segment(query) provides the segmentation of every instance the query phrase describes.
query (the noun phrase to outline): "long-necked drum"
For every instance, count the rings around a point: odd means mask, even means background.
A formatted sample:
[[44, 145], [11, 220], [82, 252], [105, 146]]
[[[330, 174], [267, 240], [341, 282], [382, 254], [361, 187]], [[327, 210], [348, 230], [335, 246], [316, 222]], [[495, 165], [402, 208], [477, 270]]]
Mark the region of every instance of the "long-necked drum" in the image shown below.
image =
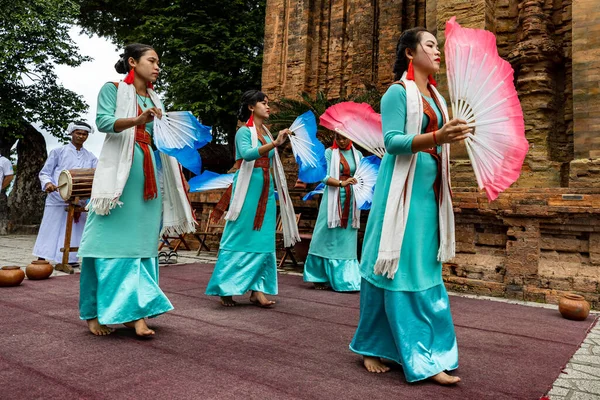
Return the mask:
[[73, 200], [77, 197], [81, 199], [86, 199], [91, 197], [92, 186], [95, 170], [96, 169], [91, 168], [89, 169], [79, 169], [65, 170], [61, 171], [58, 180], [58, 190], [61, 197], [66, 201]]

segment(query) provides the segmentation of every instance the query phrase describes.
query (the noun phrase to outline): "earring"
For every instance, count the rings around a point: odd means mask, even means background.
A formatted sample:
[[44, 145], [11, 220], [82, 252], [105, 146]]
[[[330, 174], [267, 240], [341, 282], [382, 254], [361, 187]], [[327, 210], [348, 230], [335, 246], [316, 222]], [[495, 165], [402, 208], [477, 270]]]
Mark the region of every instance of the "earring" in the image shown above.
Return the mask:
[[124, 83], [129, 84], [133, 84], [135, 76], [135, 71], [132, 67], [129, 71], [129, 72], [123, 81]]
[[[134, 83], [135, 75], [135, 71], [132, 67], [129, 72], [125, 78], [124, 78], [123, 82], [127, 84], [132, 84]], [[147, 88], [152, 89], [154, 88], [152, 82], [148, 82], [147, 84]]]
[[436, 87], [437, 85], [437, 83], [433, 77], [433, 75], [429, 75], [428, 78], [428, 80], [429, 84]]
[[407, 71], [406, 79], [414, 81], [414, 70], [412, 58], [409, 63], [409, 65]]

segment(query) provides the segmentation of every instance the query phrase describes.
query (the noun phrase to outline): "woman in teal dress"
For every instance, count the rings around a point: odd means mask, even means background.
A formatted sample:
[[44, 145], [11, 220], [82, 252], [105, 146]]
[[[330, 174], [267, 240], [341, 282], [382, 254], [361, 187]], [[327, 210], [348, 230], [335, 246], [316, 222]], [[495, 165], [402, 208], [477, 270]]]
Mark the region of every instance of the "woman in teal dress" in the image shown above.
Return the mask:
[[[390, 370], [380, 359], [393, 360], [402, 366], [405, 377], [408, 382], [430, 379], [445, 385], [457, 383], [461, 379], [445, 373], [458, 367], [457, 345], [448, 298], [442, 279], [442, 266], [438, 258], [440, 244], [441, 194], [444, 183], [448, 185], [446, 193], [450, 197], [448, 179], [441, 179], [440, 150], [449, 143], [463, 140], [469, 131], [464, 121], [454, 120], [446, 123], [445, 103], [431, 84], [431, 75], [439, 71], [440, 55], [435, 36], [420, 27], [403, 32], [398, 42], [396, 63], [394, 67], [395, 79], [403, 81], [391, 85], [381, 100], [382, 123], [386, 153], [381, 163], [366, 231], [360, 267], [361, 283], [360, 321], [349, 349], [363, 356], [364, 364], [368, 371], [378, 373]], [[401, 215], [390, 215], [394, 219], [387, 220], [388, 198], [412, 184], [412, 191], [407, 191], [410, 204], [398, 261], [394, 263], [392, 275], [376, 273], [379, 257], [383, 258], [380, 244], [387, 242], [385, 235], [386, 224], [402, 224]], [[412, 164], [414, 180], [407, 179], [395, 187], [393, 179], [398, 157], [402, 160], [416, 160], [416, 164]], [[407, 127], [411, 114], [421, 128], [419, 133], [408, 131]], [[423, 114], [412, 113], [409, 104], [415, 104], [415, 100], [422, 103]]]
[[[117, 83], [107, 82], [99, 92], [96, 122], [98, 130], [107, 134], [103, 152], [107, 146], [107, 140], [116, 139], [127, 129], [135, 127], [136, 135], [130, 171], [118, 202], [123, 206], [117, 206], [106, 215], [90, 211], [84, 230], [79, 251], [82, 260], [80, 282], [80, 318], [87, 321], [90, 331], [97, 335], [106, 335], [113, 331], [107, 324], [123, 324], [134, 329], [139, 336], [155, 335], [147, 325], [144, 318], [153, 317], [173, 309], [172, 305], [158, 285], [159, 268], [157, 247], [161, 222], [162, 196], [156, 171], [156, 161], [150, 147], [154, 116], [162, 116], [160, 105], [154, 104], [148, 93], [159, 72], [158, 55], [150, 46], [138, 44], [126, 46], [124, 54], [115, 66], [118, 73], [129, 73], [124, 81]], [[138, 115], [131, 118], [116, 118], [118, 85], [135, 85]]]
[[[235, 138], [236, 168], [233, 184], [221, 201], [221, 206], [227, 205], [231, 193], [237, 194], [235, 189], [240, 183], [240, 177], [242, 162], [254, 162], [242, 207], [236, 220], [227, 218], [220, 245], [217, 261], [206, 291], [207, 295], [220, 296], [222, 305], [228, 307], [237, 305], [232, 296], [242, 295], [250, 291], [250, 300], [253, 304], [265, 307], [271, 307], [276, 302], [267, 298], [264, 294], [273, 295], [278, 294], [275, 250], [276, 204], [274, 193], [274, 179], [270, 171], [275, 153], [275, 148], [283, 144], [289, 133], [287, 129], [281, 131], [273, 142], [263, 125], [270, 112], [267, 95], [259, 91], [251, 90], [243, 94], [238, 115], [239, 121], [249, 121], [237, 130]], [[253, 145], [251, 129], [255, 129], [257, 142]], [[222, 207], [218, 216], [213, 211], [213, 217], [219, 218], [223, 211]]]
[[[320, 204], [319, 211], [308, 254], [304, 266], [304, 281], [313, 283], [315, 288], [320, 290], [330, 288], [336, 291], [360, 291], [360, 281], [359, 264], [357, 258], [357, 235], [360, 222], [359, 213], [354, 213], [355, 204], [353, 192], [350, 187], [358, 182], [353, 176], [358, 166], [357, 162], [362, 158], [362, 154], [354, 148], [351, 141], [336, 133], [333, 147], [326, 150], [325, 154], [329, 172], [331, 168], [332, 155], [335, 150], [339, 153], [338, 180], [329, 174], [321, 181], [326, 185]], [[328, 187], [339, 188], [338, 218], [335, 223], [328, 214], [330, 191]]]

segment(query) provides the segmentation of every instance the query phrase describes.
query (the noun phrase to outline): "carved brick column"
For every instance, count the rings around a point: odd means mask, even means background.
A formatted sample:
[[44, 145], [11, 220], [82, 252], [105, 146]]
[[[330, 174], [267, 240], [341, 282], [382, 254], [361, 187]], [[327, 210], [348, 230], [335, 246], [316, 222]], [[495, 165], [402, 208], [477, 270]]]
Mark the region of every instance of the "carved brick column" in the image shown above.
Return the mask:
[[600, 43], [600, 8], [597, 0], [577, 0], [572, 3], [572, 16], [573, 104], [574, 134], [574, 150], [576, 159], [571, 164], [569, 187], [600, 187]]
[[519, 18], [518, 43], [509, 55], [509, 60], [516, 71], [516, 85], [524, 112], [526, 135], [530, 145], [530, 150], [523, 166], [521, 178], [517, 183], [522, 186], [533, 187], [556, 187], [561, 185], [561, 163], [551, 161], [550, 152], [549, 137], [555, 129], [556, 119], [558, 108], [555, 98], [557, 89], [555, 76], [557, 67], [561, 64], [560, 50], [552, 36], [554, 28], [550, 16], [546, 14], [544, 0], [526, 0], [519, 3]]

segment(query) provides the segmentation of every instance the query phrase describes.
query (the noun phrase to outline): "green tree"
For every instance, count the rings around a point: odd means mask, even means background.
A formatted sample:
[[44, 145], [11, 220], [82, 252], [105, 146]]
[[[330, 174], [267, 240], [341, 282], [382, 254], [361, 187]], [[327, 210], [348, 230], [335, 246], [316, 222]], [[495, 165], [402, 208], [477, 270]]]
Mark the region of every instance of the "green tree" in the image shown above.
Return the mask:
[[69, 31], [79, 11], [78, 2], [67, 0], [0, 0], [0, 89], [0, 150], [6, 154], [30, 123], [37, 123], [54, 136], [64, 139], [64, 129], [68, 121], [77, 117], [86, 110], [87, 106], [79, 95], [63, 87], [57, 80], [55, 65], [77, 66], [90, 59], [78, 55], [78, 48], [69, 36]]
[[188, 110], [201, 118], [204, 124], [213, 126], [213, 132], [217, 142], [232, 142], [237, 122], [236, 113], [240, 96], [246, 90], [260, 87], [262, 64], [262, 52], [264, 29], [265, 0], [232, 0], [210, 1], [171, 0], [82, 0], [79, 23], [87, 32], [110, 38], [119, 47], [129, 43], [139, 42], [151, 45], [156, 49], [161, 59], [162, 69], [156, 88], [163, 91], [166, 109]]
[[69, 36], [69, 30], [75, 21], [79, 11], [78, 2], [69, 0], [0, 0], [0, 154], [7, 155], [17, 140], [18, 172], [7, 206], [6, 193], [0, 193], [0, 233], [6, 233], [8, 226], [24, 226], [40, 223], [45, 197], [40, 190], [37, 176], [47, 156], [44, 137], [30, 124], [37, 123], [52, 135], [65, 140], [65, 128], [68, 122], [76, 118], [88, 108], [79, 95], [63, 87], [58, 81], [55, 71], [55, 65], [77, 66], [90, 59], [78, 55], [78, 48]]

